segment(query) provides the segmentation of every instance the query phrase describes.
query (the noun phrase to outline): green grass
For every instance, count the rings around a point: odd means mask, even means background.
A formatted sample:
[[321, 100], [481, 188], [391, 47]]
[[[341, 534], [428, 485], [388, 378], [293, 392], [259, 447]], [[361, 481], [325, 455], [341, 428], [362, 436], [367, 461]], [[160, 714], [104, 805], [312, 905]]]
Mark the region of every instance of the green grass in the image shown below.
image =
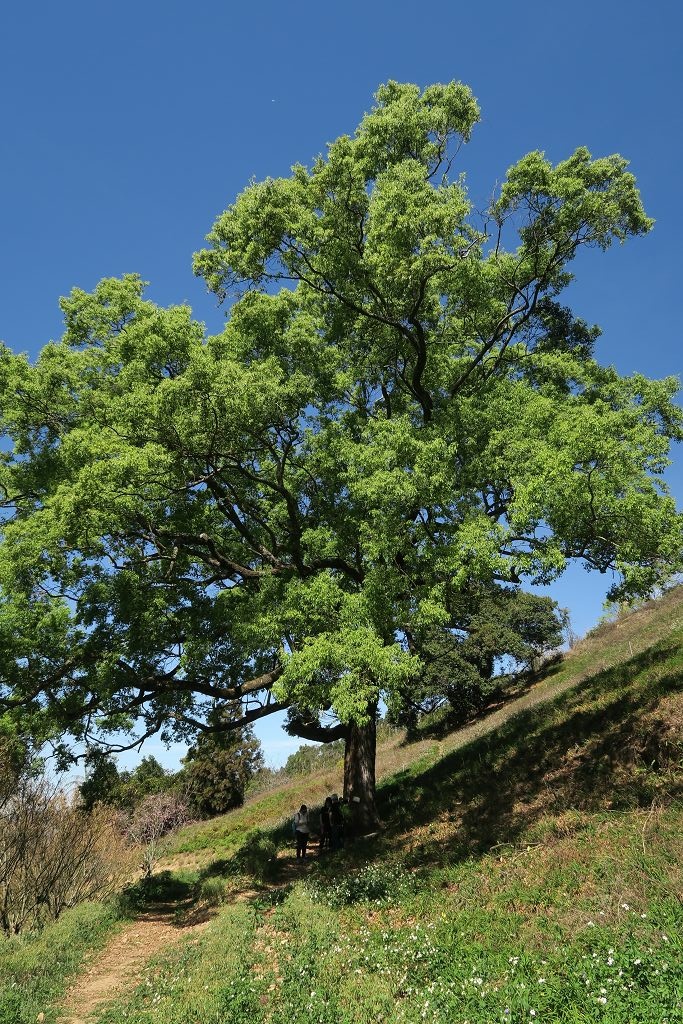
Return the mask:
[[[426, 1020], [479, 1024], [544, 1021], [560, 1024], [672, 1024], [683, 1020], [683, 936], [681, 932], [683, 746], [681, 742], [683, 657], [682, 592], [678, 592], [630, 617], [603, 627], [542, 678], [519, 685], [525, 699], [513, 707], [491, 709], [490, 717], [452, 735], [427, 736], [411, 746], [392, 745], [388, 764], [403, 764], [381, 781], [379, 799], [386, 828], [380, 838], [356, 845], [339, 859], [314, 862], [305, 878], [279, 890], [277, 901], [255, 903], [251, 945], [242, 948], [241, 996], [251, 999], [248, 1019], [276, 1024], [375, 1024], [380, 1021], [418, 1023]], [[186, 831], [186, 846], [210, 849], [209, 835], [220, 835], [221, 849], [233, 851], [213, 864], [213, 876], [228, 878], [249, 867], [238, 847], [258, 849], [258, 819], [266, 850], [288, 841], [278, 830], [277, 816], [299, 799], [300, 787], [263, 796], [231, 817]], [[188, 986], [181, 1004], [171, 999], [163, 1024], [192, 1022], [193, 988]], [[151, 1010], [135, 1020], [162, 1024]], [[252, 881], [261, 881], [256, 857]], [[222, 1010], [213, 1020], [233, 1020]]]
[[553, 864], [539, 848], [488, 856], [414, 874], [395, 868], [387, 884], [372, 868], [357, 871], [355, 885], [347, 872], [310, 877], [295, 884], [276, 906], [235, 904], [222, 912], [200, 939], [151, 964], [139, 990], [110, 1009], [101, 1020], [109, 1024], [125, 1019], [133, 1024], [194, 1024], [199, 1022], [293, 1024], [374, 1024], [385, 1021], [419, 1024], [424, 1020], [482, 1024], [498, 1021], [607, 1022], [611, 1024], [680, 1023], [683, 1000], [683, 939], [678, 898], [640, 880], [638, 901], [630, 904], [624, 896], [625, 877], [656, 868], [660, 855], [644, 858], [631, 830], [632, 845], [622, 851], [629, 868], [615, 875], [603, 858], [585, 860], [585, 851], [604, 840], [610, 849], [627, 834], [604, 835], [604, 827], [579, 842], [576, 855]]
[[421, 1024], [424, 1020], [464, 1024], [545, 1021], [560, 1024], [672, 1024], [683, 1021], [683, 936], [681, 932], [683, 747], [681, 743], [683, 656], [682, 593], [678, 592], [626, 619], [603, 627], [542, 679], [520, 684], [524, 699], [513, 707], [491, 709], [490, 717], [452, 735], [426, 736], [416, 744], [384, 750], [385, 776], [378, 791], [386, 831], [333, 859], [313, 861], [306, 876], [287, 886], [283, 851], [291, 843], [281, 820], [305, 793], [330, 785], [329, 779], [309, 779], [261, 797], [213, 824], [186, 830], [176, 850], [213, 852], [215, 859], [198, 870], [198, 888], [218, 903], [231, 883], [262, 893], [248, 908], [234, 905], [222, 911], [198, 946], [160, 961], [132, 999], [111, 1009], [107, 1022], [125, 1018], [139, 1024], [189, 1024], [205, 1020], [284, 1024]]
[[[376, 1020], [419, 1022], [425, 1019], [489, 1024], [496, 1020], [577, 1022], [591, 1020], [648, 1022], [679, 1019], [683, 980], [680, 967], [680, 934], [672, 928], [672, 907], [657, 906], [669, 931], [662, 930], [662, 918], [653, 911], [643, 919], [639, 908], [624, 913], [623, 920], [608, 924], [586, 918], [581, 927], [567, 931], [550, 918], [534, 943], [524, 928], [525, 915], [495, 908], [432, 895], [439, 876], [431, 875], [411, 899], [399, 898], [394, 908], [359, 906], [323, 927], [324, 942], [310, 925], [317, 912], [304, 893], [292, 898], [294, 913], [285, 904], [281, 910], [283, 943], [294, 952], [280, 966], [284, 978], [274, 1021], [338, 1021], [342, 1024], [363, 1024]], [[296, 980], [303, 970], [310, 988], [304, 1007], [297, 1000]]]
[[[577, 801], [583, 805], [593, 788], [595, 767], [600, 777], [600, 792], [591, 794], [593, 808], [608, 799], [641, 803], [681, 793], [681, 780], [683, 703], [680, 697], [683, 675], [683, 588], [679, 588], [634, 613], [599, 628], [577, 646], [565, 660], [550, 667], [543, 676], [521, 680], [511, 695], [522, 700], [491, 709], [466, 727], [444, 736], [439, 729], [409, 744], [396, 735], [378, 748], [379, 804], [391, 835], [402, 803], [418, 798], [424, 822], [454, 808], [452, 787], [463, 780], [462, 792], [489, 807], [488, 791], [496, 791], [503, 777], [508, 797], [515, 797], [510, 788], [516, 778], [526, 804], [543, 786], [548, 760], [566, 758], [574, 748], [583, 759], [583, 772], [571, 773]], [[206, 823], [189, 826], [179, 833], [170, 851], [170, 856], [195, 855], [198, 863], [217, 857], [228, 859], [265, 830], [281, 845], [288, 843], [290, 816], [302, 801], [314, 807], [328, 793], [341, 790], [340, 775], [327, 770], [249, 799], [243, 807]], [[515, 811], [497, 823], [487, 811], [487, 821], [490, 828], [526, 827], [526, 819]], [[475, 809], [470, 821], [483, 849], [491, 837], [484, 835]], [[667, 728], [667, 697], [674, 698], [674, 727]], [[571, 806], [573, 798], [566, 784], [559, 784], [563, 801]], [[632, 766], [624, 764], [628, 743], [633, 745]], [[610, 762], [613, 751], [620, 751], [621, 769]], [[673, 775], [656, 762], [659, 757], [673, 768]], [[660, 706], [659, 721], [653, 712]]]
[[254, 968], [259, 959], [255, 947], [257, 916], [247, 904], [239, 904], [226, 908], [199, 940], [186, 941], [164, 957], [150, 962], [143, 982], [133, 993], [103, 1013], [99, 1020], [104, 1024], [119, 1024], [123, 1018], [130, 1024], [146, 1022], [196, 1024], [219, 1021], [223, 1024], [241, 1024], [262, 1019], [262, 1005], [258, 1000], [264, 988], [263, 979]]
[[519, 681], [517, 704], [490, 708], [487, 716], [450, 735], [438, 730], [409, 745], [395, 737], [380, 750], [379, 803], [385, 826], [380, 836], [357, 843], [340, 855], [297, 865], [292, 859], [288, 814], [303, 798], [310, 804], [340, 784], [328, 771], [260, 796], [223, 818], [186, 829], [177, 839], [171, 869], [138, 898], [173, 894], [218, 908], [204, 933], [151, 964], [140, 987], [108, 1008], [101, 1023], [164, 1024], [382, 1024], [537, 1022], [566, 1024], [679, 1024], [683, 1021], [683, 843], [683, 590], [600, 629], [540, 678]]
[[120, 916], [117, 907], [100, 903], [85, 903], [64, 913], [58, 921], [39, 932], [16, 938], [0, 941], [0, 1024], [33, 1024], [40, 1013], [45, 1013], [45, 1024], [50, 1024], [57, 1019], [55, 1007], [64, 993], [71, 977], [80, 969], [87, 954], [101, 948], [117, 926]]

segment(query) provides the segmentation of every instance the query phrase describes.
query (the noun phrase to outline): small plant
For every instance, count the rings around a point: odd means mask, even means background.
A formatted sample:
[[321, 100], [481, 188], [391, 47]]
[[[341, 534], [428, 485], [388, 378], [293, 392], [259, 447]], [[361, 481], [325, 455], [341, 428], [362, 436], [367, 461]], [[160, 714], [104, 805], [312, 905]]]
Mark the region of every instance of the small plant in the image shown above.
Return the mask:
[[196, 876], [189, 872], [189, 876], [165, 870], [155, 874], [143, 877], [136, 882], [125, 886], [120, 893], [117, 902], [118, 910], [122, 916], [134, 916], [152, 904], [178, 902], [189, 899], [192, 895], [196, 881]]
[[309, 883], [308, 888], [311, 898], [334, 908], [364, 902], [386, 905], [400, 902], [415, 891], [416, 885], [414, 876], [397, 865], [368, 864], [358, 870], [340, 877], [334, 877], [327, 882], [319, 881]]
[[226, 883], [218, 877], [209, 877], [204, 879], [199, 883], [198, 890], [198, 899], [211, 907], [216, 907], [226, 902], [227, 896], [227, 890]]
[[267, 834], [262, 834], [257, 832], [246, 841], [235, 857], [235, 861], [240, 870], [260, 881], [272, 881], [277, 873], [277, 845], [274, 839]]

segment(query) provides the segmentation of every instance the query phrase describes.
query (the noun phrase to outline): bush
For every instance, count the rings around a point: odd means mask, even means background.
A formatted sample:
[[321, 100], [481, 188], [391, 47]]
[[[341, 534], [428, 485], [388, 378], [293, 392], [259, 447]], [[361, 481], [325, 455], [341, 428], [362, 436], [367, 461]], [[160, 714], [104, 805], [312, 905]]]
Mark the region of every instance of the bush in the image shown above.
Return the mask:
[[235, 862], [239, 869], [261, 881], [272, 881], [277, 873], [277, 845], [274, 839], [267, 835], [257, 832], [245, 842], [235, 858]]
[[118, 895], [115, 905], [120, 917], [134, 917], [152, 904], [165, 903], [178, 903], [192, 898], [195, 892], [196, 877], [188, 877], [168, 870], [164, 870], [153, 875], [147, 876], [125, 886]]
[[415, 891], [416, 885], [414, 876], [398, 866], [375, 864], [368, 864], [357, 871], [338, 877], [333, 877], [326, 882], [320, 881], [308, 883], [308, 888], [311, 898], [333, 908], [338, 908], [361, 902], [389, 905], [400, 902]]
[[45, 778], [25, 775], [17, 780], [13, 792], [0, 807], [0, 928], [7, 934], [18, 934], [58, 919], [64, 910], [86, 900], [109, 898], [117, 890], [130, 869], [130, 858], [119, 830], [115, 814], [103, 805], [90, 815], [82, 811], [75, 800], [66, 796]]
[[202, 880], [198, 886], [198, 898], [209, 906], [213, 907], [218, 906], [225, 902], [228, 894], [226, 884], [222, 879], [215, 877], [209, 877]]

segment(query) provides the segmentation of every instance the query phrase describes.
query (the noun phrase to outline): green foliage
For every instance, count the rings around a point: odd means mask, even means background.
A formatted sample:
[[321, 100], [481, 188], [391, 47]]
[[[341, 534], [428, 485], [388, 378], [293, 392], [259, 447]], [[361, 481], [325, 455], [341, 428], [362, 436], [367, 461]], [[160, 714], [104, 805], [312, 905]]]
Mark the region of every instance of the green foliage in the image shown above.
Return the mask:
[[250, 779], [264, 765], [260, 743], [254, 736], [251, 728], [244, 728], [238, 731], [200, 734], [194, 747], [189, 750], [184, 760], [185, 766], [181, 776], [192, 807], [199, 816], [208, 817], [220, 814], [243, 803], [246, 789]]
[[82, 806], [86, 811], [90, 811], [99, 803], [118, 805], [120, 798], [121, 779], [117, 766], [112, 758], [91, 748], [84, 758], [85, 776], [84, 781], [78, 786]]
[[415, 877], [400, 866], [383, 863], [374, 864], [370, 863], [361, 868], [315, 882], [310, 883], [308, 887], [311, 898], [315, 901], [321, 901], [330, 907], [337, 908], [361, 902], [384, 906], [403, 903], [408, 896], [415, 891], [416, 883]]
[[603, 604], [603, 613], [593, 631], [599, 631], [601, 626], [607, 624], [615, 622], [627, 617], [635, 611], [645, 608], [651, 601], [662, 598], [666, 594], [680, 586], [681, 580], [673, 576], [670, 580], [664, 581], [661, 587], [650, 593], [633, 597], [627, 600], [606, 600]]
[[447, 702], [450, 709], [450, 724], [465, 720], [482, 709], [488, 698], [505, 690], [506, 678], [493, 675], [496, 668], [500, 671], [501, 660], [506, 659], [509, 667], [530, 669], [542, 654], [561, 645], [568, 616], [551, 599], [539, 597], [519, 590], [497, 586], [461, 594], [454, 600], [452, 616], [448, 624], [430, 624], [416, 631], [411, 638], [424, 666], [420, 680], [402, 692], [397, 691], [390, 707], [391, 718], [397, 722], [414, 729], [420, 715], [433, 712]]
[[[488, 212], [478, 215], [452, 165], [480, 115], [471, 91], [459, 82], [420, 88], [389, 81], [353, 136], [341, 136], [309, 167], [295, 165], [290, 176], [251, 184], [217, 220], [194, 266], [218, 295], [235, 297], [225, 330], [210, 338], [185, 305], [160, 308], [143, 297], [143, 283], [134, 275], [100, 282], [91, 294], [76, 288], [63, 302], [64, 338], [45, 347], [34, 364], [4, 348], [0, 353], [0, 389], [4, 451], [0, 475], [6, 509], [0, 553], [0, 695], [17, 702], [26, 728], [38, 737], [63, 733], [79, 741], [134, 730], [187, 741], [218, 709], [228, 730], [291, 706], [310, 720], [329, 710], [346, 726], [368, 726], [379, 698], [400, 703], [424, 669], [412, 636], [451, 623], [463, 596], [482, 588], [552, 582], [573, 558], [614, 577], [613, 598], [645, 593], [681, 564], [681, 520], [662, 481], [671, 441], [682, 437], [675, 381], [623, 376], [593, 360], [596, 331], [558, 302], [572, 278], [570, 264], [584, 246], [604, 248], [650, 229], [633, 177], [619, 155], [593, 159], [583, 147], [555, 166], [535, 151], [510, 168]], [[526, 611], [498, 642], [492, 621], [479, 621], [458, 667], [482, 675], [472, 649], [524, 655]]]
[[199, 884], [197, 896], [199, 900], [213, 907], [218, 906], [226, 902], [228, 896], [225, 881], [216, 877], [209, 877], [202, 880]]
[[173, 786], [172, 774], [166, 771], [160, 763], [150, 754], [141, 759], [140, 763], [130, 772], [121, 773], [122, 789], [122, 802], [132, 805], [136, 805], [147, 796], [160, 794]]
[[253, 775], [264, 766], [259, 742], [249, 728], [231, 732], [201, 733], [184, 758], [184, 767], [177, 773], [168, 772], [152, 755], [145, 756], [132, 771], [119, 771], [112, 756], [92, 748], [85, 757], [86, 777], [79, 789], [84, 810], [91, 810], [98, 803], [105, 803], [131, 812], [140, 807], [147, 797], [174, 792], [187, 801], [193, 816], [208, 817], [221, 814], [243, 802], [246, 788]]
[[285, 764], [281, 770], [282, 774], [287, 777], [303, 776], [319, 770], [337, 767], [344, 756], [344, 741], [334, 741], [327, 744], [318, 746], [302, 745], [293, 754], [289, 755]]
[[91, 810], [98, 803], [103, 803], [132, 811], [142, 803], [146, 797], [167, 792], [179, 787], [179, 777], [166, 771], [156, 758], [150, 755], [143, 757], [138, 765], [131, 771], [119, 771], [111, 755], [92, 747], [87, 753], [85, 759], [86, 776], [83, 783], [78, 787], [84, 809]]
[[32, 774], [36, 767], [35, 762], [31, 755], [31, 750], [24, 740], [18, 735], [15, 725], [7, 716], [0, 716], [0, 808], [4, 807], [6, 803], [16, 791], [21, 777]]

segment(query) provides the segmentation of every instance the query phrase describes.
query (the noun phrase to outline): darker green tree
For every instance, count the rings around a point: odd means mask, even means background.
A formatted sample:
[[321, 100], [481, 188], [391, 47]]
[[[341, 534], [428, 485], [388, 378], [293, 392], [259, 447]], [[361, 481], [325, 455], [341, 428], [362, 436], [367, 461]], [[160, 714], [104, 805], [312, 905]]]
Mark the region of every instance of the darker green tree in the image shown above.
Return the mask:
[[567, 617], [553, 600], [508, 587], [475, 588], [472, 593], [455, 595], [450, 625], [433, 625], [410, 635], [411, 646], [419, 655], [424, 667], [420, 678], [400, 694], [391, 709], [391, 718], [398, 724], [414, 726], [421, 714], [432, 711], [445, 704], [449, 705], [454, 718], [461, 720], [480, 710], [490, 695], [499, 690], [504, 680], [503, 669], [530, 669], [543, 654], [561, 646]]
[[82, 806], [87, 811], [91, 811], [98, 803], [106, 804], [119, 805], [121, 800], [121, 789], [122, 779], [115, 762], [111, 756], [95, 748], [89, 748], [84, 758], [85, 777], [79, 788]]
[[185, 757], [180, 782], [194, 812], [201, 817], [209, 817], [223, 813], [242, 804], [248, 782], [264, 766], [264, 761], [260, 743], [249, 726], [231, 731], [219, 730], [201, 735]]
[[131, 810], [139, 805], [146, 797], [163, 793], [175, 788], [176, 784], [176, 778], [175, 774], [166, 770], [155, 757], [147, 754], [133, 770], [121, 772], [117, 801], [119, 805]]
[[176, 787], [176, 777], [173, 773], [166, 771], [156, 758], [150, 755], [145, 756], [134, 769], [120, 771], [110, 753], [97, 748], [90, 748], [84, 757], [85, 778], [79, 789], [83, 806], [86, 810], [90, 810], [98, 803], [110, 804], [131, 811], [142, 802], [147, 796], [160, 794]]

